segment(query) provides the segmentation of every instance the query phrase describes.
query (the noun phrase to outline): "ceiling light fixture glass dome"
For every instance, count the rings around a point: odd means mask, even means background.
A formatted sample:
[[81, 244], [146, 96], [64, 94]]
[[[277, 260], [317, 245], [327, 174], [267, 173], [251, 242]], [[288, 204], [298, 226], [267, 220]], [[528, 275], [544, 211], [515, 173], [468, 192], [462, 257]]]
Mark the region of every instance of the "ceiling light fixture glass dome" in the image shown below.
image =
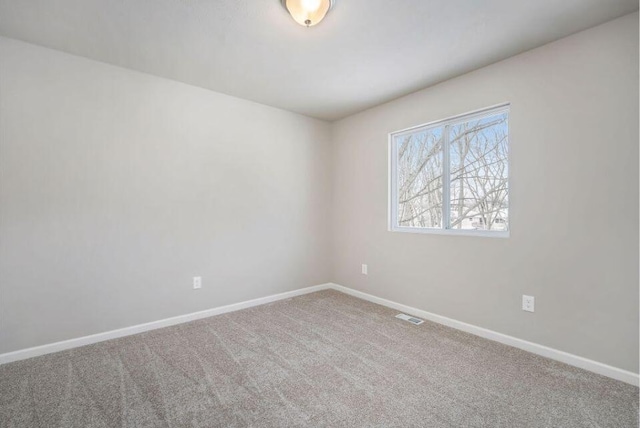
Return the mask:
[[297, 23], [307, 27], [313, 26], [322, 21], [334, 4], [334, 0], [281, 0], [283, 5]]

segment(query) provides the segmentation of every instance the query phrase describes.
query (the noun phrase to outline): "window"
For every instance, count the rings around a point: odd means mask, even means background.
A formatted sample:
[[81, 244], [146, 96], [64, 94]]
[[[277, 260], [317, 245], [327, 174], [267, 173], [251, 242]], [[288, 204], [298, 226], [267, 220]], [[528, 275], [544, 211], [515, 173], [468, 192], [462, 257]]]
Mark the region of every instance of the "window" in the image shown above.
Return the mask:
[[508, 137], [508, 125], [509, 105], [464, 115], [390, 134], [390, 231], [426, 232], [507, 237], [509, 228]]

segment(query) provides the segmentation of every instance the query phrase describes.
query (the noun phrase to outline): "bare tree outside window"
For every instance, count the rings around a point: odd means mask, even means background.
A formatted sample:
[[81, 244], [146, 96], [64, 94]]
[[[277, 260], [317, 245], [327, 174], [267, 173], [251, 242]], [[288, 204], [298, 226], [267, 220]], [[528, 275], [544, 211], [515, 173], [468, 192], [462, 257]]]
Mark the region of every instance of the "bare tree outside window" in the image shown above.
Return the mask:
[[508, 178], [507, 113], [500, 114], [451, 126], [449, 131], [450, 163], [450, 187], [451, 209], [450, 227], [457, 229], [508, 230]]
[[398, 200], [399, 204], [398, 221], [401, 226], [437, 228], [442, 226], [443, 178], [443, 132], [442, 128], [436, 128], [406, 135], [398, 138]]
[[508, 193], [508, 107], [503, 107], [496, 110], [443, 121], [435, 125], [428, 125], [408, 131], [392, 134], [392, 230], [403, 229], [418, 229], [471, 230], [505, 232], [509, 230]]

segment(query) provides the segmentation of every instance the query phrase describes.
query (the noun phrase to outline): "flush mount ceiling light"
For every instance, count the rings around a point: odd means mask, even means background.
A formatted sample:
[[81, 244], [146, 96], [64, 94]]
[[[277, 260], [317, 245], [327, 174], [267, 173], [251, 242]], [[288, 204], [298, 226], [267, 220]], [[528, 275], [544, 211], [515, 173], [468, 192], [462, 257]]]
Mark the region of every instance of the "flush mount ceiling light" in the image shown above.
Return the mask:
[[322, 21], [334, 4], [334, 0], [281, 0], [283, 5], [297, 23], [307, 27], [313, 26]]

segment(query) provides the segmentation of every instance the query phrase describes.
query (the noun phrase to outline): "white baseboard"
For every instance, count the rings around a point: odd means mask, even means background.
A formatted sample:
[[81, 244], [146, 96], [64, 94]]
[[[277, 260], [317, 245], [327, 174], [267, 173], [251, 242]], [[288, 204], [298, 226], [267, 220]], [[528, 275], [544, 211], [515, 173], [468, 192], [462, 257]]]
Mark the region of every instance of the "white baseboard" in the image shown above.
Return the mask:
[[422, 318], [491, 340], [527, 351], [545, 357], [621, 381], [638, 387], [640, 383], [639, 374], [628, 371], [572, 354], [511, 336], [435, 314], [375, 296], [336, 284], [330, 284], [330, 288], [337, 290], [355, 297], [388, 307], [404, 313]]
[[48, 344], [6, 353], [0, 355], [0, 364], [3, 364], [65, 350], [113, 339], [192, 321], [204, 318], [261, 305], [330, 288], [331, 284], [323, 284], [309, 287], [237, 303], [206, 310], [187, 314], [151, 322], [91, 335]]
[[197, 312], [115, 330], [6, 353], [0, 355], [0, 364], [12, 362], [122, 337], [235, 311], [326, 289], [332, 289], [409, 314], [495, 341], [602, 375], [637, 386], [640, 384], [640, 378], [638, 374], [575, 355], [480, 327], [435, 314], [332, 283], [327, 283], [269, 296]]

